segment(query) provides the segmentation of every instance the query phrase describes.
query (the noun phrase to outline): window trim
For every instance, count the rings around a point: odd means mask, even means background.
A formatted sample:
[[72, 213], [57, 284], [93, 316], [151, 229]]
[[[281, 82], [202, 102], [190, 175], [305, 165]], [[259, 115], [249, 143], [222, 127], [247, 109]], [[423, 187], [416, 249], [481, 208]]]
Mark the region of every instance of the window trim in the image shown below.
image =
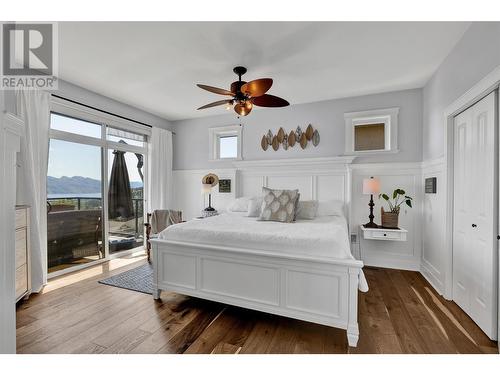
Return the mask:
[[[345, 155], [363, 155], [387, 153], [395, 153], [399, 152], [398, 145], [398, 122], [399, 108], [397, 107], [384, 109], [344, 113], [345, 125]], [[355, 126], [360, 125], [379, 124], [384, 123], [385, 148], [378, 150], [371, 150], [355, 151]]]
[[[209, 128], [209, 161], [229, 161], [242, 160], [242, 126], [238, 125], [229, 125], [231, 126], [226, 126]], [[237, 156], [233, 158], [220, 158], [220, 138], [227, 137], [230, 136], [237, 136]]]

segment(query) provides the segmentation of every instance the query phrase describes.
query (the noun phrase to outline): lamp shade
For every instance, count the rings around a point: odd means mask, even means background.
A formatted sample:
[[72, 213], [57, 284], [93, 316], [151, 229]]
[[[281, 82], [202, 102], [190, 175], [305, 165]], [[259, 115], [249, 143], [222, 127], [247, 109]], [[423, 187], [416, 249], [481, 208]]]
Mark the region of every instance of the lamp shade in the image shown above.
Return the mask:
[[213, 184], [202, 184], [202, 193], [211, 193], [212, 185]]
[[378, 194], [380, 191], [380, 181], [378, 178], [370, 177], [371, 178], [363, 179], [363, 194], [368, 195], [374, 194]]

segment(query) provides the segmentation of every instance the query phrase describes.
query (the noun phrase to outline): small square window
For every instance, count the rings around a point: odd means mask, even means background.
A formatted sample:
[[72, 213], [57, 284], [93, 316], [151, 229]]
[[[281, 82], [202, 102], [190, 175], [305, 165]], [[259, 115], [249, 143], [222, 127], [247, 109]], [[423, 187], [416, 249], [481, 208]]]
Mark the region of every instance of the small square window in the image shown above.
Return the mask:
[[398, 152], [398, 120], [399, 108], [384, 109], [368, 111], [344, 113], [345, 123], [345, 153], [348, 155], [359, 154], [382, 153], [393, 153]]
[[220, 159], [229, 158], [237, 158], [238, 156], [237, 147], [238, 141], [238, 137], [239, 136], [236, 135], [232, 136], [223, 136], [219, 138], [219, 157]]
[[365, 124], [355, 125], [354, 130], [354, 151], [385, 150], [385, 123], [378, 123], [376, 124]]
[[223, 126], [225, 127], [209, 128], [209, 141], [210, 151], [209, 160], [241, 160], [241, 136], [242, 130], [241, 126]]

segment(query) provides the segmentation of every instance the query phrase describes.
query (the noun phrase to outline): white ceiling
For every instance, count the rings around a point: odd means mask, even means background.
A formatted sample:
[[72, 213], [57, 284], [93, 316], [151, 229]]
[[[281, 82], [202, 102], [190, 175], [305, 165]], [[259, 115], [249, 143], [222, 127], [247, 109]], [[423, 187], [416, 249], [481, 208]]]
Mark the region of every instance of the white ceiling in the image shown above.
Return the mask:
[[196, 110], [199, 106], [224, 98], [200, 89], [194, 85], [200, 83], [226, 88], [236, 79], [231, 69], [238, 64], [249, 68], [244, 80], [269, 77], [274, 79], [274, 84], [269, 93], [283, 97], [293, 104], [420, 87], [422, 88], [469, 26], [468, 22], [370, 22], [286, 23], [282, 22], [260, 23], [255, 22], [217, 23], [128, 22], [74, 23], [59, 23], [59, 77], [85, 88], [171, 120], [198, 117], [226, 113], [223, 106], [200, 111]]

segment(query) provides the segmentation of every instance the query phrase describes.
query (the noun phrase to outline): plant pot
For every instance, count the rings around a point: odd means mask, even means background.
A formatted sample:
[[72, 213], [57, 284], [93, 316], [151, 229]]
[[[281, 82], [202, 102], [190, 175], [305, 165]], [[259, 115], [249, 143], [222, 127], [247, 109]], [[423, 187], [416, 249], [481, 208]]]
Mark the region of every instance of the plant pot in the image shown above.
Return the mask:
[[390, 212], [392, 211], [386, 212], [384, 210], [382, 206], [381, 211], [381, 225], [383, 228], [398, 229], [398, 224], [399, 212]]

